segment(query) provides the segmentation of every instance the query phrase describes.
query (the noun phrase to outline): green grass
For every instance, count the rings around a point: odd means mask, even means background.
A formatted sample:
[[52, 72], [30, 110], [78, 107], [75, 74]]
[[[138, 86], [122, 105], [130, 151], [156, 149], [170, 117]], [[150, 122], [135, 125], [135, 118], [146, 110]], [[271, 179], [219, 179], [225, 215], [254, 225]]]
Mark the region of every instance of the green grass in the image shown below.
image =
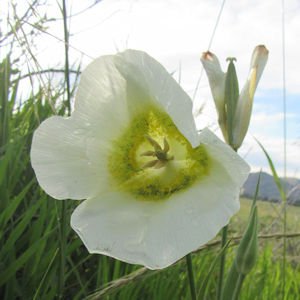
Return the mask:
[[[264, 201], [258, 201], [259, 222], [260, 226], [260, 233], [270, 233], [279, 232], [282, 227], [282, 221], [283, 217], [282, 208], [281, 204]], [[299, 224], [300, 216], [300, 207], [296, 206], [287, 206], [287, 229], [291, 232], [295, 232], [300, 231], [300, 222]], [[241, 208], [237, 215], [233, 218], [233, 222], [242, 223], [247, 220], [248, 215], [251, 207], [252, 201], [251, 199], [241, 198]]]

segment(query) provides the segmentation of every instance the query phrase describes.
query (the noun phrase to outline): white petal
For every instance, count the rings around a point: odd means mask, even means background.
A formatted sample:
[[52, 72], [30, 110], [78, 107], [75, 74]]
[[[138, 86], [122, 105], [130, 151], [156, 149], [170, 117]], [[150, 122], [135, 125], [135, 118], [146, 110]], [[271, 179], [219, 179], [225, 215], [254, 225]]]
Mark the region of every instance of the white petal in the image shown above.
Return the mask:
[[[81, 199], [89, 197], [95, 194], [98, 189], [106, 186], [105, 176], [102, 174], [104, 166], [100, 166], [103, 160], [99, 159], [97, 163], [90, 161], [94, 151], [97, 151], [92, 139], [90, 139], [88, 127], [80, 122], [76, 122], [73, 118], [66, 118], [55, 116], [45, 120], [34, 133], [31, 150], [31, 162], [39, 183], [48, 194], [57, 199]], [[101, 152], [99, 152], [100, 159]]]
[[91, 123], [91, 128], [97, 128], [98, 131], [102, 129], [103, 134], [102, 139], [109, 140], [117, 136], [128, 123], [133, 114], [138, 113], [140, 108], [143, 109], [152, 101], [160, 105], [171, 117], [177, 127], [180, 131], [190, 142], [194, 146], [196, 146], [197, 134], [196, 128], [192, 112], [192, 103], [189, 97], [165, 69], [164, 67], [151, 57], [142, 51], [128, 50], [113, 56], [104, 56], [97, 59], [90, 64], [82, 73], [78, 90], [75, 101], [75, 110], [76, 118], [80, 118], [85, 122]]
[[[114, 193], [106, 194], [86, 201], [77, 207], [72, 216], [71, 221], [72, 227], [79, 235], [88, 249], [92, 253], [99, 253], [111, 256], [126, 262], [144, 265], [151, 269], [160, 269], [168, 266], [213, 238], [222, 227], [227, 224], [230, 218], [239, 208], [239, 188], [246, 177], [246, 173], [250, 168], [228, 147], [224, 148], [224, 144], [208, 131], [204, 131], [200, 136], [209, 151], [215, 149], [212, 153], [213, 165], [209, 175], [198, 182], [191, 188], [173, 195], [172, 197], [164, 201], [141, 201], [133, 199], [129, 195]], [[229, 161], [237, 167], [232, 174], [233, 168], [226, 170]], [[223, 167], [218, 161], [222, 161]]]
[[99, 134], [101, 140], [110, 140], [120, 135], [128, 123], [129, 119], [126, 89], [126, 81], [115, 67], [114, 56], [103, 56], [96, 59], [84, 69], [81, 75], [80, 81], [75, 101], [75, 110], [72, 116], [82, 120], [81, 122], [90, 124], [90, 130], [93, 130]]
[[145, 52], [133, 50], [127, 50], [126, 52], [120, 53], [114, 58], [118, 69], [127, 82], [127, 92], [136, 93], [131, 97], [137, 101], [131, 105], [136, 109], [150, 98], [160, 105], [170, 116], [179, 130], [190, 142], [194, 146], [196, 146], [197, 134], [196, 128], [192, 112], [192, 102], [188, 95], [184, 92], [177, 82], [174, 80], [163, 66], [147, 54]]
[[86, 246], [90, 253], [99, 253], [113, 257], [130, 263], [139, 264], [147, 264], [147, 250], [144, 245], [144, 239], [149, 226], [149, 219], [154, 213], [155, 207], [155, 203], [148, 201], [138, 201], [123, 193], [108, 193], [85, 201], [76, 208], [71, 217], [71, 226], [78, 234]]
[[110, 189], [107, 180], [107, 156], [110, 150], [111, 141], [120, 135], [129, 122], [126, 93], [126, 81], [115, 67], [114, 56], [103, 56], [92, 62], [82, 73], [75, 101], [75, 109], [71, 118], [67, 119], [56, 117], [46, 120], [35, 132], [31, 151], [32, 163], [40, 184], [46, 192], [55, 198], [60, 199], [70, 198], [79, 199], [90, 197], [99, 189], [104, 190]]
[[251, 76], [254, 69], [256, 70], [256, 75], [254, 79], [255, 85], [255, 90], [257, 86], [262, 74], [268, 59], [268, 54], [269, 52], [264, 45], [258, 45], [254, 50], [252, 55], [250, 69], [250, 73], [249, 77], [251, 80]]
[[235, 124], [233, 132], [234, 147], [239, 148], [246, 134], [248, 129], [251, 116], [254, 94], [263, 71], [267, 62], [268, 56], [268, 51], [265, 46], [259, 45], [254, 50], [252, 55], [250, 69], [249, 73], [248, 78], [241, 92], [239, 97], [236, 111]]
[[209, 82], [214, 101], [216, 106], [219, 118], [219, 123], [222, 124], [225, 122], [224, 112], [225, 106], [224, 100], [225, 92], [225, 84], [226, 74], [222, 70], [218, 59], [216, 55], [208, 51], [203, 53], [201, 57], [201, 61], [206, 72]]
[[214, 134], [208, 129], [204, 129], [199, 135], [199, 141], [205, 145], [210, 156], [214, 157], [214, 160], [221, 164], [231, 178], [231, 179], [237, 186], [241, 187], [247, 178], [250, 171], [250, 167], [236, 152], [231, 149], [231, 147], [224, 143]]

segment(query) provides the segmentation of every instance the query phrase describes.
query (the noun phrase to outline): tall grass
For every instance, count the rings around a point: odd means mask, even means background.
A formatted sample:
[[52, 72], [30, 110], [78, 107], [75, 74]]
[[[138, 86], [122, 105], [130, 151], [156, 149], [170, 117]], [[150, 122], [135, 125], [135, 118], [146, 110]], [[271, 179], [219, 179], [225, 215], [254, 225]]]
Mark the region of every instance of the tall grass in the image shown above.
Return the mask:
[[[138, 266], [131, 265], [100, 255], [90, 255], [82, 243], [69, 226], [69, 217], [75, 206], [71, 200], [65, 203], [65, 211], [67, 217], [64, 236], [65, 246], [62, 253], [65, 261], [63, 283], [58, 280], [58, 275], [61, 269], [60, 245], [59, 241], [61, 212], [56, 201], [44, 193], [39, 187], [30, 164], [30, 148], [33, 132], [42, 121], [56, 112], [61, 115], [68, 115], [70, 106], [65, 105], [66, 88], [63, 80], [55, 86], [45, 78], [37, 89], [29, 86], [30, 92], [20, 101], [21, 95], [19, 88], [24, 74], [14, 56], [14, 51], [10, 50], [0, 64], [0, 299], [6, 300], [17, 299], [54, 299], [60, 296], [64, 299], [72, 299], [99, 298], [98, 289], [107, 291], [100, 299], [191, 299], [185, 263], [181, 262], [165, 270], [157, 272], [145, 271]], [[282, 291], [280, 284], [282, 276], [281, 254], [282, 242], [276, 239], [260, 240], [260, 253], [257, 265], [247, 278], [242, 289], [241, 299], [281, 299]], [[220, 249], [212, 245], [192, 255], [193, 256], [195, 283], [198, 289], [207, 275], [207, 271], [211, 269], [211, 276], [207, 279], [206, 299], [215, 299], [218, 279], [218, 270], [210, 267]], [[287, 243], [285, 252], [287, 262], [285, 266], [286, 299], [299, 299], [300, 290], [299, 247], [299, 237], [293, 241]], [[12, 48], [19, 46], [21, 26], [11, 25], [4, 42], [10, 41]], [[242, 213], [229, 228], [229, 237], [240, 235], [246, 224]], [[268, 228], [274, 217], [265, 209], [261, 225], [262, 230]], [[228, 257], [226, 271], [231, 264], [235, 250], [235, 243], [231, 243], [227, 249]], [[291, 212], [287, 211], [287, 229], [299, 230], [297, 218], [289, 224]], [[20, 24], [33, 13], [36, 1], [25, 18], [16, 19]], [[142, 270], [141, 275], [125, 277], [138, 270]], [[25, 43], [23, 47], [24, 53], [30, 45]], [[247, 207], [247, 202], [243, 202], [243, 208]], [[72, 93], [76, 85], [70, 87]], [[277, 226], [271, 228], [277, 232]], [[51, 93], [47, 91], [51, 86]], [[130, 278], [126, 282], [123, 278]]]

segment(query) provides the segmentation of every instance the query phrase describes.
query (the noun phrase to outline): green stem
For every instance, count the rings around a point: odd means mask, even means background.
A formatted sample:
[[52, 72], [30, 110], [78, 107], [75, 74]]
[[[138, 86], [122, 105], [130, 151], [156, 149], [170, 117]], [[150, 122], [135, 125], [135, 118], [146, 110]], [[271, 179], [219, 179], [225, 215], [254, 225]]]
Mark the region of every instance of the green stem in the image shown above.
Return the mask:
[[[66, 257], [67, 221], [67, 203], [64, 201], [62, 201], [60, 209], [61, 216], [60, 219], [60, 227], [59, 250], [59, 263], [58, 286], [58, 299], [64, 299], [65, 275]], [[67, 26], [67, 18], [66, 5], [65, 0], [62, 0], [62, 5], [63, 5], [62, 9], [64, 29], [65, 53], [65, 79], [67, 98], [67, 112], [69, 116], [71, 112], [70, 97], [70, 87], [69, 64], [69, 54], [68, 50], [69, 44], [69, 36]]]
[[[217, 294], [217, 299], [220, 300], [222, 296], [223, 283], [224, 275], [225, 264], [226, 258], [226, 250], [225, 248], [221, 255], [220, 260], [220, 265], [218, 281]], [[224, 248], [227, 242], [228, 225], [227, 225], [223, 227], [222, 232], [222, 239], [221, 248]], [[233, 146], [231, 142], [230, 141], [229, 145], [236, 153], [238, 149]]]
[[65, 200], [62, 200], [61, 206], [60, 209], [61, 216], [60, 221], [60, 228], [59, 249], [59, 266], [58, 283], [58, 287], [59, 299], [63, 299], [65, 280], [65, 273], [66, 255], [65, 257], [66, 249], [66, 226], [67, 224], [66, 219], [67, 221], [66, 215], [67, 209]]
[[188, 275], [190, 289], [191, 297], [192, 300], [197, 300], [195, 285], [194, 275], [193, 270], [192, 259], [191, 254], [188, 254], [186, 257], [186, 259]]
[[238, 300], [239, 298], [240, 292], [243, 282], [245, 278], [245, 275], [243, 274], [239, 274], [237, 282], [235, 287], [233, 296], [232, 300]]
[[[283, 202], [284, 200], [283, 207], [283, 253], [282, 272], [282, 299], [285, 299], [286, 279], [286, 257], [287, 243], [286, 236], [287, 226], [287, 222], [286, 203], [286, 197], [284, 197]], [[286, 194], [287, 193], [283, 194], [286, 195]]]
[[[223, 282], [225, 265], [226, 255], [226, 250], [225, 250], [221, 253], [220, 260], [220, 265], [218, 281], [217, 295], [217, 299], [220, 300], [222, 296]], [[222, 229], [222, 239], [221, 248], [222, 248], [226, 245], [227, 241], [228, 224]]]
[[64, 32], [64, 36], [65, 56], [65, 82], [66, 86], [67, 98], [66, 103], [68, 116], [70, 116], [71, 112], [71, 95], [70, 90], [71, 92], [70, 83], [70, 77], [69, 58], [69, 34], [67, 26], [67, 16], [66, 5], [65, 0], [63, 0], [63, 16]]

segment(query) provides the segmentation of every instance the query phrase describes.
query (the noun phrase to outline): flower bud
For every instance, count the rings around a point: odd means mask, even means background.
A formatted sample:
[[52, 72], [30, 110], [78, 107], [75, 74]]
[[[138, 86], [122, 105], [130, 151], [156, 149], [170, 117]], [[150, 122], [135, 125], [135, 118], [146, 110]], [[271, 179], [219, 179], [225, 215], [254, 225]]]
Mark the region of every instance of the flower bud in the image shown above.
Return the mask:
[[210, 86], [218, 114], [218, 122], [223, 134], [224, 138], [234, 149], [238, 149], [241, 145], [247, 132], [249, 125], [252, 109], [254, 94], [268, 58], [268, 51], [265, 46], [259, 45], [254, 50], [252, 56], [248, 78], [240, 94], [238, 90], [238, 81], [236, 75], [233, 59], [229, 59], [230, 61], [228, 68], [227, 73], [224, 73], [221, 68], [218, 58], [212, 52], [206, 52], [202, 54], [201, 61], [207, 74]]
[[225, 84], [225, 98], [224, 96], [225, 103], [226, 125], [228, 141], [227, 141], [229, 145], [233, 145], [233, 135], [234, 121], [238, 98], [239, 96], [239, 88], [238, 81], [234, 64], [235, 58], [228, 58], [229, 63], [226, 75]]

